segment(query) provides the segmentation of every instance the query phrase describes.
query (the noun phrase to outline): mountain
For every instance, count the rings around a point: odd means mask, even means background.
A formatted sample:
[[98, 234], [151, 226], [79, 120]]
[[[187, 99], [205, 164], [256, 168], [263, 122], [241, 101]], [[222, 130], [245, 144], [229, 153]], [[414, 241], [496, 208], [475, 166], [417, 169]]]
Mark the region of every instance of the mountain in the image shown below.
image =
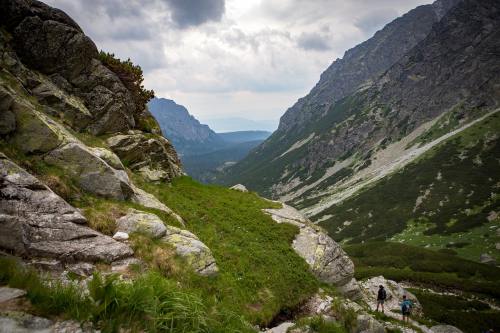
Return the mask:
[[255, 141], [263, 141], [269, 137], [273, 133], [266, 131], [260, 131], [254, 130], [252, 131], [242, 131], [230, 132], [218, 133], [219, 137], [221, 137], [224, 141], [232, 143], [241, 143]]
[[201, 124], [195, 117], [191, 115], [185, 107], [177, 104], [172, 100], [161, 98], [153, 98], [148, 104], [148, 109], [158, 122], [165, 137], [169, 139], [179, 153], [185, 170], [191, 177], [203, 182], [212, 182], [219, 173], [218, 169], [226, 165], [236, 163], [247, 155], [249, 151], [266, 139], [272, 133], [265, 131], [254, 130], [220, 133], [216, 133], [207, 125]]
[[[320, 80], [307, 96], [299, 100], [281, 119], [279, 129], [267, 140], [236, 165], [226, 170], [224, 181], [228, 184], [241, 183], [263, 194], [300, 206], [304, 213], [327, 228], [335, 239], [353, 242], [388, 239], [417, 223], [417, 229], [421, 231], [423, 222], [430, 224], [425, 228], [426, 234], [445, 235], [467, 231], [468, 235], [479, 231], [475, 228], [497, 220], [497, 192], [498, 174], [491, 171], [493, 161], [473, 164], [479, 170], [461, 173], [449, 170], [448, 191], [442, 189], [432, 195], [432, 202], [439, 204], [430, 211], [406, 209], [387, 217], [387, 213], [398, 209], [404, 203], [387, 199], [382, 194], [389, 195], [384, 184], [399, 179], [399, 186], [389, 186], [396, 201], [400, 193], [416, 205], [427, 198], [426, 191], [437, 185], [428, 179], [416, 177], [420, 172], [427, 173], [430, 166], [423, 161], [438, 150], [442, 151], [432, 161], [435, 175], [445, 174], [447, 165], [471, 166], [465, 158], [462, 164], [455, 162], [458, 147], [454, 151], [440, 150], [441, 144], [448, 148], [458, 138], [452, 134], [467, 133], [468, 128], [481, 132], [476, 139], [488, 143], [488, 147], [477, 146], [474, 155], [491, 154], [497, 159], [495, 127], [487, 127], [484, 122], [494, 122], [500, 101], [499, 87], [500, 11], [498, 1], [438, 1], [431, 5], [420, 6], [390, 23], [367, 41], [346, 52], [344, 58], [335, 61], [322, 75]], [[479, 260], [478, 251], [489, 252], [498, 257], [492, 247], [497, 237], [485, 243], [472, 244], [462, 252], [474, 253], [474, 259]], [[377, 207], [377, 211], [368, 209], [361, 214], [354, 198], [370, 201], [367, 207]], [[485, 190], [472, 190], [463, 195], [466, 188], [456, 187], [466, 181]], [[457, 242], [461, 235], [455, 234], [447, 241]], [[452, 200], [458, 190], [465, 198]], [[439, 223], [428, 214], [440, 216]], [[407, 173], [408, 179], [394, 176]], [[492, 193], [489, 199], [484, 194]]]
[[172, 141], [174, 145], [179, 152], [181, 156], [188, 155], [194, 155], [216, 150], [224, 147], [225, 143], [214, 131], [210, 129], [208, 125], [201, 124], [197, 119], [192, 116], [184, 106], [177, 104], [172, 100], [161, 98], [153, 98], [148, 104], [148, 109], [158, 121], [165, 137]]
[[242, 131], [264, 130], [267, 131], [272, 132], [276, 129], [278, 124], [277, 120], [258, 120], [250, 119], [239, 117], [228, 117], [224, 118], [208, 118], [204, 120], [216, 131], [219, 132]]
[[[469, 333], [499, 327], [500, 268], [457, 257], [454, 248], [468, 248], [462, 243], [438, 251], [390, 242], [364, 243], [344, 246], [350, 255], [319, 226], [291, 206], [263, 198], [239, 185], [232, 188], [203, 185], [184, 175], [177, 152], [147, 108], [146, 99], [153, 94], [143, 87], [142, 67], [98, 50], [93, 42], [68, 14], [35, 0], [3, 0], [0, 5], [0, 332], [236, 332], [249, 333], [293, 330], [298, 333], [342, 332], [458, 332], [454, 325]], [[496, 207], [498, 180], [498, 114], [486, 102], [473, 112], [482, 114], [468, 122], [467, 113], [446, 113], [426, 132], [412, 139], [409, 151], [426, 150], [422, 158], [401, 171], [401, 176], [419, 180], [425, 187], [413, 210], [427, 212], [431, 230], [461, 231], [464, 217], [472, 224], [485, 227], [478, 218]], [[379, 192], [367, 193], [362, 202], [352, 202], [325, 226], [354, 226], [354, 230], [346, 229], [343, 238], [370, 240], [391, 233], [394, 224], [412, 208], [407, 196], [417, 187], [400, 185], [404, 182], [396, 173]], [[483, 18], [497, 19], [495, 7], [485, 0], [475, 8], [466, 8], [467, 21], [485, 36], [474, 39], [473, 47], [461, 52], [460, 41], [446, 35], [451, 45], [460, 47], [446, 56], [461, 79], [490, 79], [498, 70], [490, 60], [493, 53], [483, 41], [497, 28], [492, 22], [481, 23]], [[376, 217], [393, 209], [395, 217], [387, 222], [388, 232], [378, 220], [376, 233], [356, 213]], [[412, 321], [403, 324], [399, 319], [399, 301], [406, 294], [413, 303]], [[375, 314], [377, 287], [382, 284], [387, 288], [386, 314]], [[398, 70], [418, 69], [440, 85], [440, 71], [415, 64]], [[457, 15], [449, 21], [462, 28], [464, 43], [472, 32], [463, 28], [464, 15]], [[488, 226], [475, 236], [494, 239], [499, 227]], [[468, 55], [477, 56], [476, 73], [462, 74], [469, 61]], [[487, 99], [489, 83], [475, 89], [478, 103]], [[244, 140], [264, 133], [228, 134], [230, 141]], [[402, 195], [381, 200], [379, 196], [392, 193], [395, 185]], [[359, 103], [387, 96], [370, 92]], [[444, 222], [440, 218], [451, 212], [457, 219]], [[190, 137], [203, 137], [201, 128], [189, 133]], [[407, 240], [405, 232], [394, 235], [394, 240]], [[430, 45], [438, 52], [439, 44], [433, 38]], [[469, 207], [463, 212], [448, 203]], [[488, 65], [494, 74], [484, 73], [483, 65]], [[441, 60], [435, 55], [426, 64]], [[448, 193], [449, 199], [440, 199], [441, 193]], [[185, 116], [198, 129], [200, 124]], [[372, 200], [377, 207], [362, 204]], [[431, 107], [428, 101], [421, 101], [425, 108]], [[413, 285], [408, 291], [401, 282]]]

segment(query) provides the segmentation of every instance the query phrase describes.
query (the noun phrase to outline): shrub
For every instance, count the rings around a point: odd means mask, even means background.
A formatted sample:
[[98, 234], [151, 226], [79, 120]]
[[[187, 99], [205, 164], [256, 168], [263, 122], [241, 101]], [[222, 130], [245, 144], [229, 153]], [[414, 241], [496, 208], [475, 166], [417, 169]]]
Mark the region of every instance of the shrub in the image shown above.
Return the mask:
[[148, 101], [154, 97], [154, 91], [145, 89], [143, 85], [143, 81], [144, 79], [141, 67], [133, 64], [130, 58], [124, 61], [116, 58], [114, 54], [100, 51], [99, 56], [100, 61], [108, 68], [116, 74], [125, 86], [132, 94], [137, 111], [140, 112], [144, 109]]

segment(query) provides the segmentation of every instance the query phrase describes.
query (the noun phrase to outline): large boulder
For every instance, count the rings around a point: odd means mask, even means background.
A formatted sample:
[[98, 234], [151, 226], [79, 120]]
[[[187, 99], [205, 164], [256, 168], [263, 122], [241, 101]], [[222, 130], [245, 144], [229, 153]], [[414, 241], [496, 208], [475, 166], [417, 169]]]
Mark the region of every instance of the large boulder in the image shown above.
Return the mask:
[[139, 173], [146, 179], [150, 181], [169, 181], [178, 176], [182, 175], [181, 164], [176, 152], [171, 143], [163, 137], [150, 134], [148, 135], [138, 131], [130, 131], [127, 133], [110, 137], [107, 141], [108, 145], [122, 160], [127, 162], [127, 165], [130, 169]]
[[125, 216], [120, 217], [116, 222], [117, 226], [117, 232], [121, 232], [129, 234], [135, 232], [139, 232], [144, 233], [154, 239], [160, 238], [166, 234], [167, 229], [164, 223], [157, 215], [140, 211], [134, 209], [130, 209]]
[[411, 293], [402, 287], [401, 285], [394, 281], [385, 279], [383, 276], [377, 276], [358, 283], [362, 291], [363, 299], [373, 311], [377, 306], [377, 296], [380, 284], [385, 287], [387, 298], [384, 303], [385, 311], [389, 312], [393, 311], [400, 312], [400, 303], [402, 300], [404, 295], [413, 302], [413, 306], [412, 313], [419, 315], [422, 313], [422, 307], [416, 296]]
[[85, 69], [89, 66], [92, 59], [97, 58], [98, 54], [95, 44], [86, 36], [80, 31], [65, 23], [49, 20], [44, 20], [38, 16], [28, 16], [21, 21], [13, 30], [14, 44], [16, 52], [25, 64], [45, 74], [59, 73], [64, 77], [70, 80], [76, 77]]
[[189, 231], [170, 226], [167, 226], [167, 231], [165, 236], [161, 240], [167, 244], [171, 245], [179, 256], [185, 259], [189, 266], [193, 268], [196, 273], [203, 276], [211, 276], [218, 273], [218, 268], [214, 258], [209, 248], [202, 242], [195, 235]]
[[281, 209], [264, 209], [264, 212], [271, 215], [272, 219], [278, 223], [287, 223], [299, 227], [299, 232], [293, 242], [292, 246], [296, 253], [300, 255], [306, 261], [317, 278], [323, 282], [337, 286], [341, 292], [344, 292], [346, 297], [357, 298], [360, 296], [359, 286], [354, 278], [354, 264], [342, 248], [319, 227], [313, 224], [297, 210], [290, 206], [283, 204]]
[[175, 219], [184, 227], [185, 223], [181, 216], [180, 216], [164, 204], [158, 200], [155, 196], [137, 187], [132, 184], [132, 188], [134, 193], [130, 200], [143, 206], [149, 208], [157, 209], [166, 213], [170, 215]]
[[131, 248], [85, 226], [87, 221], [78, 211], [44, 185], [34, 177], [4, 156], [0, 154], [0, 230], [0, 246], [20, 256], [55, 258], [64, 262], [86, 261], [91, 262], [110, 262], [133, 255]]
[[66, 171], [68, 175], [74, 177], [78, 182], [81, 188], [91, 193], [104, 197], [120, 200], [125, 200], [129, 198], [134, 194], [127, 173], [122, 170], [117, 170], [113, 168], [101, 158], [96, 155], [87, 147], [83, 143], [76, 142], [70, 142], [60, 147], [49, 152], [44, 158], [45, 162], [58, 167]]

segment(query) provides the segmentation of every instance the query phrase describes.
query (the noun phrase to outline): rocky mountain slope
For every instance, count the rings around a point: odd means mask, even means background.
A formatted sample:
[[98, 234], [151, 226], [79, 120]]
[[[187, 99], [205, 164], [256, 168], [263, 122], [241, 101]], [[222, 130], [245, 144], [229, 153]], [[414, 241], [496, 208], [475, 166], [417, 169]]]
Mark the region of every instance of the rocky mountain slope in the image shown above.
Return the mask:
[[213, 151], [226, 147], [226, 142], [221, 138], [207, 125], [201, 124], [197, 119], [192, 116], [184, 106], [177, 104], [172, 100], [161, 98], [153, 98], [148, 104], [148, 108], [157, 120], [160, 125], [164, 136], [171, 140], [181, 156], [185, 156], [196, 155]]
[[41, 332], [93, 331], [116, 332], [122, 329], [136, 331], [205, 332], [255, 332], [255, 325], [268, 326], [280, 312], [295, 308], [317, 292], [320, 284], [352, 298], [361, 296], [352, 261], [335, 241], [293, 208], [236, 190], [202, 185], [184, 176], [178, 156], [170, 141], [163, 137], [158, 124], [141, 101], [141, 77], [130, 85], [131, 67], [136, 75], [141, 69], [128, 62], [124, 63], [108, 54], [101, 53], [75, 22], [63, 12], [37, 1], [12, 0], [0, 2], [0, 323], [0, 331]]
[[[229, 170], [224, 182], [241, 182], [262, 193], [300, 206], [305, 214], [327, 226], [333, 213], [344, 201], [367, 187], [379, 187], [378, 181], [395, 172], [416, 159], [429, 149], [444, 141], [482, 117], [491, 115], [498, 107], [500, 97], [498, 76], [499, 66], [499, 3], [494, 1], [438, 1], [431, 5], [419, 7], [391, 23], [366, 42], [347, 52], [344, 58], [333, 63], [310, 94], [302, 99], [283, 116], [279, 130], [246, 158]], [[415, 183], [415, 188], [409, 195], [415, 203], [430, 183]], [[400, 229], [416, 216], [424, 218], [423, 211], [416, 215], [408, 212], [398, 216]], [[478, 171], [486, 181], [498, 182], [498, 178], [483, 164]], [[469, 202], [484, 202], [484, 198], [476, 191], [470, 195]], [[442, 217], [449, 224], [457, 217], [449, 209]], [[447, 202], [448, 193], [439, 192], [435, 202]], [[491, 141], [491, 131], [484, 131], [482, 140]], [[385, 201], [381, 209], [388, 211], [394, 208]], [[338, 220], [328, 228], [331, 232], [338, 227]], [[356, 225], [365, 227], [370, 224], [367, 220]], [[495, 204], [486, 208], [496, 213]], [[341, 223], [351, 224], [351, 219], [344, 219]], [[464, 229], [470, 229], [477, 225], [471, 224]], [[488, 219], [481, 219], [481, 223], [487, 223]], [[454, 183], [460, 179], [449, 179]]]

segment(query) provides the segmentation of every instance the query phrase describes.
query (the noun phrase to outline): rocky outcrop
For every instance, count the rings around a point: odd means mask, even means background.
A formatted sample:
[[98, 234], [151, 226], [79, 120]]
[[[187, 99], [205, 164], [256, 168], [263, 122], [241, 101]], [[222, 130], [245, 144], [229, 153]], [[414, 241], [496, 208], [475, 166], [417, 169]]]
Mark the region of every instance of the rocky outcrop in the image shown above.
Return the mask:
[[120, 200], [125, 200], [131, 197], [133, 193], [127, 173], [122, 170], [117, 170], [113, 168], [102, 159], [93, 153], [91, 149], [78, 142], [71, 142], [53, 150], [44, 156], [44, 161], [52, 165], [59, 167], [72, 177], [78, 180], [80, 187], [86, 191], [104, 197]]
[[278, 223], [287, 223], [299, 227], [299, 232], [293, 242], [292, 246], [296, 253], [300, 255], [307, 263], [317, 278], [323, 282], [335, 285], [342, 291], [346, 292], [346, 297], [359, 298], [359, 288], [356, 281], [353, 277], [354, 273], [354, 265], [352, 261], [337, 243], [332, 239], [320, 228], [314, 225], [298, 211], [290, 206], [283, 204], [283, 207], [279, 209], [263, 209]]
[[127, 240], [130, 233], [141, 233], [153, 239], [156, 239], [173, 247], [178, 256], [184, 259], [189, 266], [198, 274], [204, 276], [210, 276], [214, 275], [218, 272], [218, 268], [210, 249], [191, 232], [165, 224], [157, 215], [133, 209], [130, 209], [127, 214], [116, 221], [117, 232], [112, 238], [123, 240]]
[[110, 262], [133, 255], [132, 251], [127, 245], [120, 243], [85, 226], [86, 220], [78, 211], [53, 192], [34, 177], [1, 154], [0, 159], [0, 226], [2, 230], [0, 234], [0, 247], [22, 256], [54, 258], [64, 262], [86, 261], [91, 262], [99, 261]]
[[130, 209], [125, 216], [121, 217], [116, 221], [117, 227], [117, 232], [121, 232], [129, 234], [135, 232], [143, 233], [154, 239], [160, 238], [166, 234], [167, 229], [162, 220], [157, 216], [155, 214], [147, 213], [133, 209]]
[[139, 173], [149, 181], [169, 181], [183, 173], [180, 167], [180, 161], [173, 147], [168, 140], [163, 137], [156, 135], [147, 135], [138, 131], [129, 131], [129, 132], [110, 137], [107, 141], [109, 146], [127, 165], [130, 169]]
[[167, 225], [166, 235], [160, 240], [172, 246], [180, 257], [184, 258], [190, 267], [192, 267], [197, 274], [204, 276], [212, 276], [218, 274], [218, 268], [214, 258], [209, 248], [202, 242], [191, 232]]
[[64, 321], [55, 321], [45, 318], [32, 315], [27, 313], [15, 311], [9, 311], [5, 313], [0, 313], [0, 333], [70, 333], [89, 333], [100, 332], [93, 329], [90, 326], [83, 328], [81, 324], [75, 321], [70, 320]]
[[387, 312], [400, 312], [401, 310], [400, 304], [404, 295], [413, 302], [412, 314], [419, 315], [422, 313], [422, 307], [416, 296], [405, 289], [395, 281], [385, 279], [383, 276], [377, 276], [364, 281], [359, 282], [362, 291], [363, 299], [373, 311], [378, 307], [376, 303], [378, 290], [380, 285], [384, 286], [387, 294], [387, 298], [384, 303], [386, 313]]
[[149, 208], [157, 209], [162, 211], [170, 215], [175, 219], [184, 227], [185, 223], [181, 216], [180, 216], [164, 204], [158, 200], [155, 196], [137, 187], [132, 184], [132, 188], [134, 193], [130, 200], [143, 206]]
[[237, 184], [231, 187], [230, 188], [230, 189], [235, 190], [242, 192], [248, 192], [248, 190], [244, 185], [240, 184]]
[[[116, 75], [99, 62], [97, 49], [93, 42], [86, 36], [74, 21], [61, 11], [36, 1], [17, 1], [4, 1], [0, 3], [0, 11], [5, 19], [7, 29], [13, 36], [13, 47], [15, 54], [10, 54], [9, 68], [28, 83], [27, 88], [32, 89], [37, 98], [51, 109], [61, 109], [67, 106], [67, 110], [63, 110], [65, 118], [73, 120], [69, 122], [76, 130], [86, 129], [95, 134], [113, 133], [134, 128], [136, 124], [135, 120], [144, 110], [137, 110], [131, 94]], [[48, 76], [55, 85], [62, 90], [79, 98], [82, 104], [73, 98], [69, 99], [51, 84], [44, 80], [33, 80], [36, 75], [27, 72], [23, 65], [17, 61], [17, 56], [27, 67], [35, 69]]]

